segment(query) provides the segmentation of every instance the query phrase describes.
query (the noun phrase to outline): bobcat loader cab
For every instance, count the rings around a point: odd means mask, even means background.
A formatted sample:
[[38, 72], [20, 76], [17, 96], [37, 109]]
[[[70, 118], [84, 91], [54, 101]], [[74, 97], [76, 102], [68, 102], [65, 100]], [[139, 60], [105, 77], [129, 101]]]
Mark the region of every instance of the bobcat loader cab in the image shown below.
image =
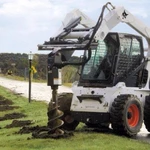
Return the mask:
[[[143, 120], [148, 131], [150, 132], [150, 72], [149, 74], [150, 64], [149, 60], [150, 52], [149, 50], [146, 58], [144, 58], [144, 52], [142, 38], [139, 36], [123, 33], [110, 32], [113, 27], [122, 22], [127, 24], [147, 39], [148, 45], [150, 44], [150, 29], [123, 7], [114, 7], [111, 3], [107, 3], [103, 8], [97, 23], [93, 21], [87, 16], [78, 10], [75, 10], [68, 14], [65, 19], [62, 26], [54, 37], [50, 38], [50, 41], [46, 42], [42, 45], [38, 45], [38, 50], [52, 50], [48, 57], [48, 84], [53, 88], [53, 97], [48, 110], [48, 116], [49, 120], [48, 125], [51, 127], [52, 122], [60, 116], [63, 121], [56, 127], [60, 127], [63, 123], [63, 128], [69, 130], [75, 129], [79, 122], [83, 122], [88, 126], [101, 128], [110, 124], [116, 133], [132, 136], [137, 134], [140, 130]], [[60, 94], [57, 99], [56, 95], [59, 82], [55, 80], [59, 78], [59, 70], [66, 65], [81, 65], [82, 67], [79, 81], [74, 83], [72, 89], [73, 93], [66, 93]], [[71, 57], [76, 50], [84, 50], [84, 54], [78, 63], [69, 61]], [[61, 111], [65, 112], [60, 115], [52, 117], [51, 108], [55, 108], [59, 105]], [[107, 7], [109, 11], [108, 13], [104, 18], [104, 12]], [[79, 24], [85, 28], [74, 28]], [[52, 103], [59, 104], [53, 107]]]

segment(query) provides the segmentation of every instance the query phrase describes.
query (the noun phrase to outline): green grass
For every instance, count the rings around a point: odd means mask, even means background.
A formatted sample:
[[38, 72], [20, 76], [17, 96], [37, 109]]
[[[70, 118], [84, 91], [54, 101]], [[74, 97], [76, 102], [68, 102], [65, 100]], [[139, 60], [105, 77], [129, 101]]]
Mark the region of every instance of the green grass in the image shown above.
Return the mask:
[[72, 87], [72, 83], [63, 83], [63, 85], [68, 87]]
[[[118, 136], [112, 134], [108, 134], [92, 132], [87, 132], [83, 130], [83, 124], [79, 125], [74, 133], [74, 136], [62, 139], [35, 139], [31, 138], [31, 134], [15, 134], [15, 132], [19, 131], [20, 128], [15, 128], [5, 129], [4, 127], [12, 122], [12, 120], [9, 120], [5, 121], [0, 121], [0, 149], [5, 150], [140, 150], [138, 149], [145, 150], [149, 150], [150, 148], [150, 144], [124, 137]], [[19, 106], [21, 108], [10, 111], [10, 110], [6, 112], [0, 113], [0, 117], [7, 113], [16, 112], [24, 113], [28, 116], [22, 119], [26, 120], [33, 120], [34, 122], [34, 126], [37, 125], [42, 126], [47, 124], [47, 104], [46, 104], [42, 102], [37, 102], [33, 101], [29, 104], [28, 101], [25, 97], [18, 96], [5, 89], [1, 87], [0, 88], [0, 95], [1, 95], [13, 101], [15, 106]]]

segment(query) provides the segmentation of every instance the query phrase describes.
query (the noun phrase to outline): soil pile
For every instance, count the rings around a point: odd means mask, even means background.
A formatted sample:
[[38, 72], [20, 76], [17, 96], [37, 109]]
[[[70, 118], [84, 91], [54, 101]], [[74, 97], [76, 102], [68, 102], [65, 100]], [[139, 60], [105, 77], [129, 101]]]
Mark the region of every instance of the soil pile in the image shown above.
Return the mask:
[[17, 127], [21, 127], [29, 125], [33, 124], [32, 123], [32, 121], [30, 120], [13, 120], [11, 124], [10, 125], [6, 125], [5, 129], [6, 128], [10, 128]]
[[[13, 112], [14, 113], [10, 113], [6, 114], [5, 115], [0, 117], [0, 121], [11, 120], [12, 120], [12, 123], [8, 125], [5, 126], [5, 128], [21, 127], [26, 126], [32, 124], [32, 121], [28, 120], [15, 120], [18, 119], [23, 118], [27, 116], [25, 114]], [[7, 99], [0, 95], [0, 111], [4, 111], [13, 110], [20, 107], [17, 106], [12, 106], [14, 103], [10, 100]]]
[[53, 133], [51, 133], [51, 129], [49, 127], [45, 126], [41, 126], [25, 127], [25, 126], [17, 133], [21, 134], [32, 133], [32, 137], [34, 138], [38, 138], [42, 139], [51, 138], [57, 139], [62, 138], [66, 138], [72, 136], [73, 136], [73, 132], [69, 131], [63, 131], [63, 133], [61, 129], [56, 129], [58, 130]]
[[0, 105], [12, 105], [14, 103], [12, 101], [4, 98], [5, 97], [0, 96]]
[[12, 101], [7, 99], [2, 96], [0, 96], [0, 111], [4, 111], [11, 110], [19, 108], [18, 106], [13, 106], [12, 107], [13, 103]]
[[8, 120], [12, 119], [16, 119], [24, 117], [25, 117], [27, 116], [21, 113], [10, 113], [12, 114], [7, 114], [2, 117], [0, 117], [0, 121]]
[[[31, 127], [30, 125], [34, 123], [30, 120], [15, 120], [18, 119], [23, 118], [27, 116], [25, 114], [13, 112], [14, 113], [10, 113], [3, 115], [5, 116], [0, 116], [0, 121], [11, 120], [12, 120], [11, 124], [6, 125], [5, 128], [22, 127], [17, 134], [19, 134], [32, 133], [32, 137], [35, 138], [56, 138], [56, 139], [60, 138], [64, 138], [72, 136], [73, 134], [72, 132], [62, 131], [61, 129], [57, 129], [54, 133], [48, 126], [35, 126]], [[7, 113], [7, 110], [12, 110], [16, 108], [20, 108], [17, 106], [12, 106], [13, 104], [14, 103], [10, 100], [3, 98], [5, 97], [0, 96], [0, 111], [6, 111]]]

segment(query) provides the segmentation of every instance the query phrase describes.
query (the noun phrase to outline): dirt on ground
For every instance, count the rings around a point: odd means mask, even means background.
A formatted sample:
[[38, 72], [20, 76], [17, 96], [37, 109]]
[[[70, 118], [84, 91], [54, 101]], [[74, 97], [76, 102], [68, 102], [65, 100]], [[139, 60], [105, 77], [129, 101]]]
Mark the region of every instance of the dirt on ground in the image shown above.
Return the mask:
[[41, 127], [37, 125], [37, 126], [30, 127], [24, 126], [18, 131], [18, 134], [23, 134], [32, 133], [37, 131], [42, 128], [45, 128], [46, 126]]
[[[12, 112], [14, 113], [10, 113], [6, 114], [5, 115], [0, 117], [0, 121], [11, 120], [12, 120], [12, 123], [8, 125], [5, 126], [5, 128], [21, 127], [26, 126], [32, 124], [32, 121], [28, 120], [15, 120], [18, 119], [26, 117], [26, 115], [22, 113]], [[12, 106], [14, 103], [10, 100], [7, 99], [0, 95], [0, 111], [3, 111], [12, 110], [20, 107], [17, 106]]]
[[[15, 112], [10, 114], [5, 114], [4, 116], [0, 117], [0, 121], [8, 120], [12, 120], [12, 123], [5, 126], [5, 128], [22, 127], [17, 133], [18, 134], [24, 134], [31, 133], [33, 138], [53, 138], [57, 139], [60, 138], [64, 138], [69, 137], [73, 135], [73, 132], [63, 131], [61, 129], [57, 129], [54, 131], [53, 131], [47, 126], [31, 126], [29, 125], [33, 124], [31, 120], [15, 120], [18, 119], [23, 118], [27, 116], [21, 113], [17, 113]], [[3, 98], [5, 97], [0, 96], [0, 111], [14, 110], [12, 109], [17, 108], [19, 107], [17, 106], [12, 106], [13, 104], [14, 103], [10, 100]]]
[[0, 105], [12, 105], [14, 103], [12, 101], [4, 98], [5, 97], [0, 96]]
[[12, 119], [16, 119], [25, 117], [27, 116], [21, 113], [14, 113], [16, 112], [13, 113], [4, 115], [3, 117], [0, 117], [0, 121], [8, 120]]
[[16, 106], [11, 106], [7, 105], [3, 105], [1, 106], [0, 107], [0, 111], [4, 111], [17, 109], [20, 107]]
[[7, 128], [20, 127], [27, 126], [32, 124], [32, 121], [30, 120], [13, 120], [11, 124], [5, 126], [5, 128]]
[[13, 106], [12, 107], [13, 103], [12, 101], [7, 99], [2, 96], [0, 96], [0, 111], [4, 111], [11, 110], [19, 108], [18, 106]]
[[29, 127], [23, 126], [25, 127], [21, 128], [19, 132], [17, 133], [20, 134], [32, 133], [32, 137], [35, 138], [45, 139], [48, 138], [52, 138], [56, 139], [61, 138], [66, 138], [72, 136], [73, 136], [73, 132], [69, 131], [63, 131], [60, 129], [56, 129], [56, 130], [52, 132], [50, 128], [47, 126], [37, 126]]

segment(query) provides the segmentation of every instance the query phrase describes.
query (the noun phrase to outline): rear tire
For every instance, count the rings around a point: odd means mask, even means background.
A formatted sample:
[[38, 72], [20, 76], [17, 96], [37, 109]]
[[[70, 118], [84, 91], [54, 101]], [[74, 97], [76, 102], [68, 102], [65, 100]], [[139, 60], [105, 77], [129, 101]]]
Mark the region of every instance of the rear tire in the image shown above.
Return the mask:
[[[58, 109], [62, 111], [63, 111], [64, 114], [63, 115], [60, 119], [64, 121], [64, 123], [62, 127], [61, 128], [65, 130], [71, 131], [75, 130], [75, 129], [79, 123], [78, 121], [74, 120], [74, 119], [71, 115], [70, 109], [71, 105], [72, 98], [73, 94], [71, 93], [62, 93], [58, 95], [58, 104], [59, 108]], [[50, 109], [51, 108], [48, 108], [48, 112]]]
[[136, 96], [130, 95], [121, 95], [117, 97], [112, 104], [111, 111], [110, 110], [111, 121], [112, 127], [115, 133], [123, 135], [132, 136], [136, 135], [140, 130], [142, 125], [143, 119], [143, 111], [142, 106], [140, 101]]
[[144, 108], [144, 123], [147, 130], [148, 131], [150, 132], [150, 96], [146, 96]]

